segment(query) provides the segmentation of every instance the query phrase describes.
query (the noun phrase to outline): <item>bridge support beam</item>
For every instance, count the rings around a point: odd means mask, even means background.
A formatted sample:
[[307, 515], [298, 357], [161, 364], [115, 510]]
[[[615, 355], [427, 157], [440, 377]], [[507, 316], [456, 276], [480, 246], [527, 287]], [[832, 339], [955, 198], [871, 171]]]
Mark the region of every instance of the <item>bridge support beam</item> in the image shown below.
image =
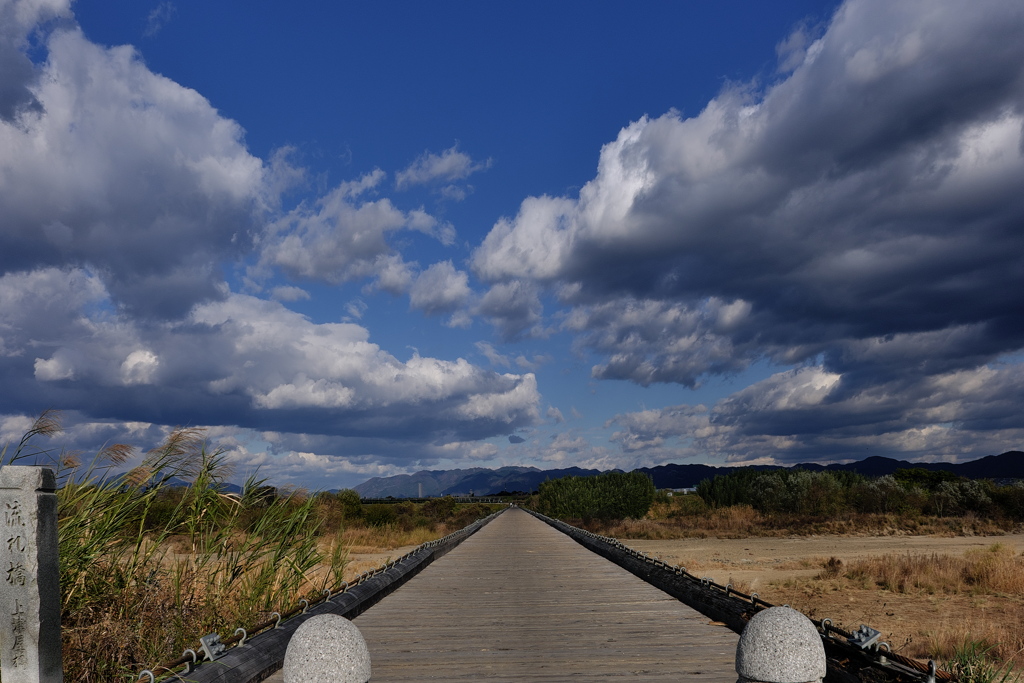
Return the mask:
[[754, 615], [746, 626], [739, 640], [736, 655], [736, 669], [739, 676], [738, 683], [820, 683], [826, 674], [826, 657], [821, 638], [812, 622], [801, 613], [788, 607], [771, 607]]

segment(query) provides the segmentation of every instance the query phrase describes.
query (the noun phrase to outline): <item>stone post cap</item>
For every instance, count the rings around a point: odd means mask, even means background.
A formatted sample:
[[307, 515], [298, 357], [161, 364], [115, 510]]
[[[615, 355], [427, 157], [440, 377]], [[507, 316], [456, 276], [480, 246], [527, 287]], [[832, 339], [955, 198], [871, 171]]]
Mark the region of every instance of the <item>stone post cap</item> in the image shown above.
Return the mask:
[[52, 469], [46, 467], [5, 465], [0, 468], [0, 489], [40, 490], [46, 492], [53, 492], [56, 487], [55, 475]]
[[788, 607], [773, 607], [755, 614], [747, 624], [739, 640], [735, 661], [740, 683], [815, 683], [822, 680], [826, 673], [826, 658], [821, 638], [813, 623], [801, 613]]
[[283, 665], [284, 683], [369, 683], [371, 674], [370, 657], [367, 645], [359, 629], [348, 619], [336, 614], [324, 614], [311, 617], [299, 626], [289, 641]]

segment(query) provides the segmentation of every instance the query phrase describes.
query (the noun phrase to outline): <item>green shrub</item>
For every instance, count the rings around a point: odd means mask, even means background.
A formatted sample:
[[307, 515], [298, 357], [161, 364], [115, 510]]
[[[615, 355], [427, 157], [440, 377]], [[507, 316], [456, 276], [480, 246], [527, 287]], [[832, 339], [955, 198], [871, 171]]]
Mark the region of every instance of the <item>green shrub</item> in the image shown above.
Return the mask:
[[538, 510], [549, 516], [561, 518], [610, 519], [641, 518], [646, 514], [654, 500], [655, 490], [653, 482], [649, 476], [641, 472], [622, 473], [610, 472], [591, 477], [569, 477], [543, 482], [539, 487]]
[[436, 522], [443, 522], [448, 520], [455, 512], [458, 505], [452, 496], [443, 496], [445, 497], [431, 499], [424, 502], [421, 507], [421, 513]]
[[702, 497], [695, 494], [677, 495], [672, 497], [672, 506], [668, 514], [669, 517], [680, 517], [701, 516], [707, 513], [708, 506]]
[[367, 526], [384, 526], [397, 523], [399, 515], [396, 504], [379, 503], [381, 504], [371, 504], [363, 506], [363, 518]]
[[761, 512], [768, 513], [782, 512], [819, 516], [832, 516], [845, 509], [850, 489], [863, 485], [864, 478], [856, 473], [842, 472], [774, 469], [769, 471], [757, 470], [741, 470], [700, 482], [696, 493], [712, 507], [727, 507], [735, 505], [749, 505]]
[[361, 518], [363, 514], [361, 498], [358, 492], [352, 489], [342, 489], [335, 494], [336, 499], [343, 509], [345, 518], [350, 520]]

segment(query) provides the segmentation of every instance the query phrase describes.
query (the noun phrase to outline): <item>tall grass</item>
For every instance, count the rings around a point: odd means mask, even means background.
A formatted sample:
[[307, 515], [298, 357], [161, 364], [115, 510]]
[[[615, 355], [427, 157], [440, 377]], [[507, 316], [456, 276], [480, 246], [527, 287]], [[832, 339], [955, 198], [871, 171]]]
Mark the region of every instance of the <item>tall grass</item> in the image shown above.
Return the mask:
[[882, 555], [852, 562], [846, 572], [846, 577], [855, 581], [862, 580], [873, 582], [883, 589], [900, 593], [917, 592], [955, 594], [983, 594], [1002, 593], [1024, 598], [1024, 557], [1002, 544], [997, 543], [985, 549], [968, 551], [961, 558], [944, 554], [918, 555]]
[[[1024, 663], [1024, 609], [997, 609], [998, 604], [1017, 606], [1024, 604], [1024, 556], [997, 542], [987, 548], [967, 551], [961, 557], [942, 554], [886, 554], [844, 563], [835, 556], [823, 563], [821, 572], [813, 580], [829, 582], [832, 590], [881, 590], [900, 594], [921, 596], [930, 605], [947, 605], [940, 613], [941, 617], [921, 630], [923, 638], [911, 646], [910, 655], [947, 661], [949, 667], [962, 675], [961, 681], [990, 681], [1017, 680], [1020, 665]], [[949, 606], [964, 604], [963, 597], [969, 598], [968, 604], [989, 605], [989, 609], [954, 609]]]
[[[107, 446], [86, 463], [77, 456], [47, 448], [41, 440], [61, 432], [59, 412], [48, 411], [38, 418], [15, 447], [0, 449], [0, 464], [48, 464], [57, 471], [63, 652], [65, 680], [87, 683], [136, 679], [138, 671], [175, 658], [209, 632], [230, 635], [237, 626], [250, 626], [304, 597], [319, 596], [324, 587], [338, 587], [351, 573], [348, 556], [354, 544], [375, 552], [433, 540], [492, 512], [494, 506], [456, 504], [452, 499], [436, 499], [418, 506], [406, 502], [381, 511], [361, 504], [355, 491], [309, 495], [302, 491], [281, 491], [254, 477], [244, 483], [241, 494], [226, 493], [223, 485], [232, 472], [223, 451], [208, 446], [201, 429], [178, 429], [142, 459], [142, 465], [115, 477], [136, 452], [123, 443]], [[170, 486], [171, 479], [185, 480], [186, 487]]]
[[1020, 680], [1020, 675], [1012, 663], [1000, 663], [994, 660], [991, 654], [993, 647], [984, 643], [974, 640], [968, 640], [955, 648], [953, 655], [947, 660], [947, 669], [956, 676], [959, 683], [1012, 683]]
[[[314, 498], [297, 493], [267, 496], [264, 481], [250, 478], [239, 495], [223, 493], [222, 485], [230, 471], [222, 451], [207, 448], [201, 429], [178, 429], [143, 459], [142, 465], [117, 478], [110, 473], [134, 454], [131, 446], [109, 445], [87, 464], [67, 454], [52, 458], [59, 479], [58, 497], [61, 597], [65, 679], [86, 682], [135, 679], [138, 670], [173, 658], [212, 630], [227, 634], [237, 626], [251, 624], [270, 611], [290, 604], [305, 592], [315, 593], [340, 578], [348, 557], [339, 544], [322, 553], [317, 544]], [[32, 444], [36, 438], [59, 432], [59, 416], [49, 411], [39, 418], [7, 462], [48, 453]], [[172, 491], [167, 485], [172, 476], [189, 482], [187, 488]]]

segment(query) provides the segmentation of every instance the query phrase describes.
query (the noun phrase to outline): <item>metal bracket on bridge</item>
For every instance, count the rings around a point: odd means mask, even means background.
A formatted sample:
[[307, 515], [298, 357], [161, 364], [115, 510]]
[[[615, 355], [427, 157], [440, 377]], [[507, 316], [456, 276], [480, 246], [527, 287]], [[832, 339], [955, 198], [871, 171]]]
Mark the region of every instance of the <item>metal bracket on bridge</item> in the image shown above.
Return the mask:
[[218, 633], [212, 633], [200, 638], [200, 642], [208, 660], [215, 660], [225, 655], [226, 647], [222, 642]]
[[870, 649], [874, 646], [881, 636], [881, 632], [866, 625], [862, 624], [858, 630], [854, 632], [852, 636], [848, 640], [849, 643], [865, 650]]

